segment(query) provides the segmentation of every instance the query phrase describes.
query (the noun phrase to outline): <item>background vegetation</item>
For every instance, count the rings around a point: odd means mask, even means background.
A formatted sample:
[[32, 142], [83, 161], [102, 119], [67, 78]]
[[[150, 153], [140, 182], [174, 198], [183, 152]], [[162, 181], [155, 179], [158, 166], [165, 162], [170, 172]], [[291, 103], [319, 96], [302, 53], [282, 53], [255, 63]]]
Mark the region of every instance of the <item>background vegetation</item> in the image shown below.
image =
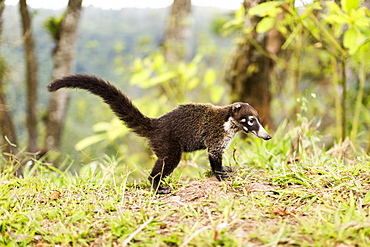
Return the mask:
[[[148, 115], [155, 117], [173, 108], [179, 103], [185, 103], [185, 99], [180, 102], [173, 98], [171, 103], [158, 96], [158, 105], [156, 110], [145, 108], [146, 102], [140, 104], [141, 96], [145, 96], [141, 101], [147, 101], [156, 94], [153, 89], [141, 89], [145, 81], [137, 75], [135, 79], [131, 80], [133, 73], [139, 74], [139, 69], [145, 69], [149, 66], [163, 67], [164, 60], [161, 62], [159, 47], [163, 38], [167, 9], [139, 9], [103, 10], [92, 7], [88, 7], [83, 10], [79, 31], [77, 46], [75, 72], [93, 74], [100, 76], [114, 83], [132, 98], [140, 98], [135, 102]], [[192, 43], [191, 53], [200, 55], [194, 60], [190, 77], [197, 79], [198, 83], [191, 86], [194, 92], [199, 91], [194, 88], [198, 85], [206, 88], [214, 84], [221, 84], [223, 76], [223, 67], [227, 59], [226, 54], [230, 52], [233, 46], [232, 39], [219, 36], [211, 32], [212, 21], [223, 14], [228, 18], [230, 13], [218, 9], [195, 7], [193, 11], [194, 21]], [[24, 74], [23, 51], [20, 34], [19, 14], [16, 7], [7, 6], [5, 12], [4, 39], [2, 51], [8, 65], [8, 96], [21, 138], [21, 143], [25, 143], [27, 137], [23, 124], [25, 117], [25, 94], [23, 83]], [[102, 122], [109, 122], [115, 117], [110, 114], [100, 114], [107, 111], [108, 107], [103, 104], [89, 104], [92, 100], [99, 101], [96, 97], [82, 93], [74, 93], [68, 111], [61, 152], [70, 154], [74, 157], [83, 158], [87, 156], [78, 154], [74, 147], [77, 142], [93, 133], [92, 129], [93, 123]], [[52, 64], [51, 55], [54, 45], [42, 23], [51, 16], [59, 16], [62, 12], [40, 9], [34, 11], [34, 29], [36, 41], [40, 75], [39, 91], [40, 97], [38, 105], [41, 113], [46, 113], [49, 95], [45, 88], [50, 81]], [[228, 103], [227, 89], [215, 96], [209, 94], [206, 98], [198, 92], [195, 98], [189, 93], [187, 100], [197, 102], [208, 102], [211, 96], [214, 103]], [[95, 153], [97, 158], [104, 153], [114, 154], [118, 151], [107, 149], [103, 143], [102, 146], [90, 147], [91, 151], [85, 150], [88, 154]], [[169, 72], [172, 68], [161, 68], [158, 74]], [[205, 85], [201, 80], [208, 74]], [[186, 69], [183, 73], [188, 73], [191, 68]], [[184, 86], [189, 81], [183, 81]], [[44, 131], [40, 125], [40, 132]], [[112, 139], [106, 142], [111, 143]]]
[[[228, 104], [239, 95], [228, 75], [236, 75], [238, 56], [243, 57], [242, 51], [249, 50], [248, 66], [242, 68], [246, 82], [263, 67], [252, 59], [259, 57], [267, 70], [270, 114], [269, 130], [274, 137], [269, 142], [240, 136], [231, 143], [223, 162], [235, 168], [232, 181], [218, 183], [209, 177], [209, 167], [205, 150], [184, 155], [179, 167], [166, 182], [173, 187], [174, 194], [160, 197], [152, 194], [146, 179], [154, 159], [144, 140], [134, 135], [117, 120], [101, 100], [84, 92], [73, 92], [69, 105], [62, 140], [62, 146], [39, 159], [19, 158], [12, 154], [4, 153], [0, 179], [0, 244], [37, 245], [127, 245], [184, 246], [188, 245], [211, 246], [277, 245], [290, 246], [366, 246], [370, 243], [369, 223], [370, 114], [369, 110], [370, 22], [368, 1], [339, 1], [308, 4], [303, 8], [296, 8], [292, 1], [250, 1], [254, 6], [247, 5], [235, 12], [192, 6], [191, 35], [187, 43], [188, 54], [182, 61], [168, 62], [163, 42], [169, 9], [139, 9], [103, 10], [90, 7], [84, 8], [79, 25], [74, 72], [99, 75], [121, 88], [146, 115], [156, 117], [174, 108], [178, 103], [195, 102], [209, 102], [221, 105]], [[16, 7], [5, 6], [1, 52], [6, 65], [6, 93], [20, 139], [18, 146], [21, 152], [26, 153], [27, 136], [24, 125], [26, 117], [24, 80], [25, 72], [19, 12]], [[36, 41], [39, 66], [39, 122], [45, 121], [49, 96], [44, 87], [51, 81], [53, 41], [44, 27], [45, 20], [59, 18], [64, 12], [40, 9], [32, 11], [34, 37]], [[272, 32], [281, 42], [273, 52], [267, 41]], [[21, 164], [25, 169], [22, 177], [15, 177], [13, 171]], [[45, 132], [43, 125], [38, 125], [39, 133]], [[247, 97], [245, 101], [255, 100]]]

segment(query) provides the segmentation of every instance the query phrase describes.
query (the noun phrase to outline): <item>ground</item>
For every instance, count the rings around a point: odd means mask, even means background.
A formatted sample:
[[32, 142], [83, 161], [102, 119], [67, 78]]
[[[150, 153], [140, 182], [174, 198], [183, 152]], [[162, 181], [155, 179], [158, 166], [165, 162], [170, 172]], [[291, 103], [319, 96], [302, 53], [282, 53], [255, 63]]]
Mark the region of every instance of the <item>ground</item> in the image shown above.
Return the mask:
[[[302, 142], [297, 150], [292, 149], [293, 144], [297, 143], [290, 133], [275, 141], [248, 143], [248, 150], [243, 143], [232, 146], [232, 150], [225, 159], [225, 163], [233, 167], [234, 172], [230, 181], [219, 181], [203, 172], [197, 174], [185, 172], [187, 165], [184, 161], [167, 182], [173, 189], [170, 195], [157, 195], [152, 192], [147, 181], [128, 180], [130, 173], [116, 172], [124, 170], [125, 165], [114, 162], [107, 164], [103, 159], [97, 170], [73, 174], [67, 171], [61, 171], [42, 162], [38, 163], [22, 177], [16, 177], [8, 172], [2, 172], [0, 178], [0, 246], [194, 246], [370, 246], [370, 159], [368, 155], [355, 149], [348, 140], [326, 150], [318, 147], [314, 137], [301, 137], [311, 142]], [[192, 168], [199, 172], [200, 167]]]

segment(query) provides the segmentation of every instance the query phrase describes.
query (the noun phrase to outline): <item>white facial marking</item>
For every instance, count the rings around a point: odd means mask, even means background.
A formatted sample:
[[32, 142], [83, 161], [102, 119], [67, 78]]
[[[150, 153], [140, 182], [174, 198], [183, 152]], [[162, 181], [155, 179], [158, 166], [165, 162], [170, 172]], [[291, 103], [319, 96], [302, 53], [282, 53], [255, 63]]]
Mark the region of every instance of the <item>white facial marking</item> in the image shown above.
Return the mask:
[[255, 122], [257, 119], [253, 116], [249, 116], [248, 119], [248, 124], [249, 126], [253, 126]]
[[248, 121], [244, 118], [239, 121], [242, 122], [242, 123]]

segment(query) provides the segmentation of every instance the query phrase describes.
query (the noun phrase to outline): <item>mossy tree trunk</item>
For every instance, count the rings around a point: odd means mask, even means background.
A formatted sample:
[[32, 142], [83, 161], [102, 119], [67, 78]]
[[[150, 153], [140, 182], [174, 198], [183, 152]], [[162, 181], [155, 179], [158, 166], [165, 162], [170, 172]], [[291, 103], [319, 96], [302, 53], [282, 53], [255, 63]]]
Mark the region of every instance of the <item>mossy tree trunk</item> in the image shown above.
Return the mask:
[[187, 56], [189, 52], [190, 47], [191, 25], [191, 20], [190, 16], [191, 10], [191, 0], [174, 0], [173, 5], [172, 3], [171, 11], [168, 18], [164, 42], [164, 51], [165, 57], [168, 62], [176, 62], [184, 60]]
[[[366, 7], [370, 12], [370, 0], [364, 0], [362, 3], [364, 7]], [[367, 147], [366, 149], [367, 153], [370, 153], [370, 132], [369, 130], [369, 134]], [[367, 76], [368, 78], [370, 73], [368, 71]], [[370, 123], [368, 123], [368, 126], [370, 130], [370, 124]]]
[[[251, 33], [246, 34], [236, 48], [227, 67], [226, 71], [225, 80], [231, 87], [231, 100], [234, 102], [246, 102], [253, 106], [258, 112], [262, 123], [272, 128], [274, 127], [270, 114], [270, 104], [271, 100], [270, 83], [271, 83], [270, 76], [274, 66], [273, 60], [261, 52], [260, 49], [275, 54], [279, 51], [282, 44], [282, 38], [279, 32], [274, 29], [262, 34], [256, 32], [256, 27], [261, 18], [254, 16], [246, 16], [245, 27], [255, 27]], [[244, 6], [247, 14], [249, 9], [265, 1], [263, 0], [252, 0], [250, 1], [244, 1]]]
[[[16, 146], [17, 142], [17, 135], [15, 125], [12, 117], [11, 110], [8, 104], [6, 94], [6, 64], [3, 58], [0, 53], [0, 128], [1, 134], [0, 143], [2, 147], [2, 152], [7, 153], [11, 153], [16, 154], [18, 151]], [[0, 0], [0, 40], [1, 40], [3, 28], [3, 13], [5, 6], [5, 0]]]
[[35, 41], [33, 35], [32, 28], [32, 24], [31, 17], [27, 5], [26, 0], [20, 0], [19, 4], [22, 23], [22, 35], [24, 43], [24, 48], [26, 64], [26, 75], [25, 79], [26, 93], [26, 104], [27, 116], [26, 123], [28, 136], [27, 151], [34, 153], [38, 151], [38, 122], [37, 101], [38, 95], [37, 91], [38, 81], [38, 62], [36, 56], [35, 45]]
[[[82, 0], [69, 0], [67, 9], [58, 31], [58, 38], [55, 50], [54, 49], [53, 58], [54, 66], [52, 74], [52, 80], [71, 74], [74, 63], [74, 57], [78, 23], [80, 18]], [[49, 105], [48, 116], [46, 123], [45, 152], [60, 147], [62, 132], [70, 94], [68, 90], [64, 90], [62, 89], [52, 94]]]

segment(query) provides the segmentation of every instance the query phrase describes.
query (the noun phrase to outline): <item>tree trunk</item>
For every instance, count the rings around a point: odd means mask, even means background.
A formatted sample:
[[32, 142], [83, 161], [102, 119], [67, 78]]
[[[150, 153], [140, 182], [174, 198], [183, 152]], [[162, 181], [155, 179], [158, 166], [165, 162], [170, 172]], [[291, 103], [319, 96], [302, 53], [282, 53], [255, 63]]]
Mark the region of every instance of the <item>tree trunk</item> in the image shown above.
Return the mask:
[[[236, 49], [227, 68], [226, 73], [225, 80], [231, 87], [231, 97], [232, 101], [236, 101], [247, 102], [255, 108], [258, 112], [262, 123], [272, 128], [274, 127], [270, 114], [270, 104], [271, 100], [270, 85], [270, 74], [274, 65], [272, 60], [260, 52], [257, 47], [260, 47], [269, 52], [275, 54], [279, 51], [282, 44], [282, 39], [278, 31], [273, 29], [263, 34], [257, 34], [255, 29], [261, 18], [253, 16], [252, 17], [246, 16], [246, 26], [251, 26], [255, 28], [251, 33], [246, 35]], [[265, 1], [263, 0], [252, 0], [250, 1], [245, 1], [244, 6], [247, 12], [251, 8]]]
[[[68, 75], [72, 72], [73, 63], [78, 23], [81, 11], [82, 0], [69, 0], [67, 10], [63, 19], [62, 22], [59, 39], [53, 56], [54, 67], [52, 75], [52, 80]], [[61, 138], [69, 97], [69, 90], [59, 90], [51, 95], [49, 106], [48, 117], [46, 123], [45, 151], [51, 150], [60, 146]]]
[[[370, 9], [370, 0], [364, 0], [362, 3], [362, 5], [368, 9], [369, 11]], [[366, 151], [368, 153], [370, 153], [370, 133], [369, 131], [368, 140]], [[368, 123], [368, 124], [370, 128], [370, 123]], [[370, 73], [367, 73], [367, 77], [368, 75]]]
[[[19, 152], [16, 146], [17, 142], [17, 135], [10, 108], [7, 102], [5, 81], [6, 69], [6, 65], [4, 60], [2, 56], [0, 56], [0, 124], [1, 138], [0, 140], [3, 152], [9, 153], [13, 153], [15, 154]], [[3, 13], [5, 5], [5, 0], [0, 0], [0, 41], [1, 39], [3, 28]]]
[[20, 12], [22, 21], [22, 34], [24, 42], [24, 47], [26, 62], [26, 76], [25, 80], [26, 86], [26, 93], [27, 101], [26, 99], [27, 118], [26, 123], [28, 136], [27, 151], [34, 153], [38, 150], [37, 137], [38, 139], [38, 130], [37, 126], [38, 120], [37, 108], [37, 104], [38, 68], [38, 62], [36, 56], [35, 47], [35, 43], [32, 31], [32, 27], [31, 18], [27, 6], [26, 0], [20, 0], [19, 4], [20, 8]]
[[190, 41], [191, 31], [190, 15], [191, 9], [191, 0], [174, 0], [169, 17], [167, 21], [167, 25], [166, 29], [164, 45], [164, 51], [165, 57], [168, 62], [175, 62], [184, 60], [187, 56], [189, 52]]

